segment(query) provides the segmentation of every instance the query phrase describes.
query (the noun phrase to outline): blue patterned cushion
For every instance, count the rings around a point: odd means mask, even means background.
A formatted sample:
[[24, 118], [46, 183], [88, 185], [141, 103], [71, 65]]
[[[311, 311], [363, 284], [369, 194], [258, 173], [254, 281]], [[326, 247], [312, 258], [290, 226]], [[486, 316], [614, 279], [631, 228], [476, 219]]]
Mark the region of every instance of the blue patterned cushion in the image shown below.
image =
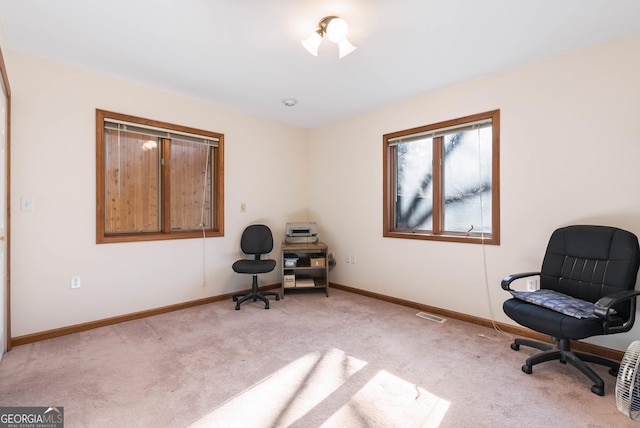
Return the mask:
[[572, 317], [581, 319], [588, 318], [597, 318], [594, 312], [594, 304], [590, 302], [569, 296], [552, 290], [545, 289], [541, 289], [533, 292], [523, 292], [510, 290], [511, 294], [516, 298], [522, 300], [541, 306], [545, 307]]

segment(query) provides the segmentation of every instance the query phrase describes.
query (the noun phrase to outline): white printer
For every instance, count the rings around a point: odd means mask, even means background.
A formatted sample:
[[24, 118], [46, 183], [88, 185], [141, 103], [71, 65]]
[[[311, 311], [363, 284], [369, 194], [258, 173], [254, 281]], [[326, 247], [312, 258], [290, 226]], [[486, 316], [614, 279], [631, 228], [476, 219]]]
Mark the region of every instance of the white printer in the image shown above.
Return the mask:
[[286, 224], [286, 231], [285, 242], [288, 244], [309, 244], [316, 243], [320, 240], [317, 235], [317, 227], [315, 222], [294, 222]]

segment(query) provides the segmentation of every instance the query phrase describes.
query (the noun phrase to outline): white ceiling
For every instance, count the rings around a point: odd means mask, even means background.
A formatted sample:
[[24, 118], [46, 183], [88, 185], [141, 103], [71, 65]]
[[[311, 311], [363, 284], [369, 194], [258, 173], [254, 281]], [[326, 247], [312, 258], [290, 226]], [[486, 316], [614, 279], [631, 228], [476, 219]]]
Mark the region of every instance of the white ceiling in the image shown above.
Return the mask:
[[[0, 0], [0, 17], [7, 48], [110, 74], [303, 128], [312, 128], [428, 92], [539, 60], [640, 30], [640, 1], [632, 0], [225, 0]], [[339, 15], [350, 23], [350, 41], [359, 49], [341, 60], [337, 59], [337, 46], [325, 40], [317, 57], [310, 55], [299, 42], [316, 29], [319, 19], [329, 15]], [[285, 107], [280, 100], [291, 97], [300, 100], [294, 107]]]

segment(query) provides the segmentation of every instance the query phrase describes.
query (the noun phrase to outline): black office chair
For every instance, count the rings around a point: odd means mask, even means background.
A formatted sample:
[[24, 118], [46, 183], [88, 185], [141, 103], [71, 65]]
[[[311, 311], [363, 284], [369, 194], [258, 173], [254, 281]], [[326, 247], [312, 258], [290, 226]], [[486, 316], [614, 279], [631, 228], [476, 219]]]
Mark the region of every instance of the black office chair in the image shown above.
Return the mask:
[[273, 238], [271, 230], [265, 225], [258, 224], [248, 226], [244, 231], [241, 238], [241, 250], [246, 254], [253, 255], [255, 259], [244, 259], [236, 261], [232, 266], [233, 270], [238, 273], [249, 274], [253, 274], [252, 287], [251, 292], [245, 293], [237, 293], [232, 296], [234, 302], [237, 302], [235, 309], [239, 310], [242, 303], [250, 299], [255, 301], [259, 299], [265, 303], [265, 309], [269, 309], [269, 301], [266, 296], [272, 295], [275, 296], [275, 300], [281, 300], [278, 292], [259, 292], [258, 285], [257, 275], [261, 273], [267, 273], [273, 271], [276, 265], [276, 261], [271, 259], [261, 259], [261, 255], [270, 253], [273, 248]]
[[[616, 376], [619, 369], [619, 362], [595, 355], [571, 350], [569, 342], [593, 336], [626, 332], [630, 330], [634, 324], [636, 308], [636, 297], [640, 292], [634, 290], [640, 261], [638, 238], [630, 232], [613, 227], [578, 225], [556, 229], [550, 238], [540, 272], [531, 272], [509, 275], [502, 280], [502, 288], [511, 292], [514, 297], [504, 302], [503, 309], [508, 316], [519, 324], [541, 333], [549, 335], [555, 341], [555, 345], [524, 339], [515, 339], [510, 348], [517, 351], [523, 345], [544, 351], [527, 359], [522, 368], [523, 373], [532, 374], [532, 365], [551, 360], [558, 360], [565, 365], [568, 361], [595, 383], [590, 390], [597, 395], [604, 395], [604, 382], [585, 362], [607, 366], [611, 375]], [[520, 292], [512, 290], [510, 285], [514, 280], [535, 275], [540, 275], [540, 289], [535, 292]]]

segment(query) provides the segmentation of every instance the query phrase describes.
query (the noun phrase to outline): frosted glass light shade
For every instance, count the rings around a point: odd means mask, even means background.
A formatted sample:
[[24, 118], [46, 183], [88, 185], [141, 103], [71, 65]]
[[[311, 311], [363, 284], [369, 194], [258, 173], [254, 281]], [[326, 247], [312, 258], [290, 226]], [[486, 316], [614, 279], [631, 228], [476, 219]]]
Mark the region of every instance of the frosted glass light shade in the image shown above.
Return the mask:
[[357, 48], [349, 42], [345, 37], [344, 39], [339, 42], [338, 41], [339, 54], [339, 58], [342, 58], [352, 52]]
[[322, 41], [322, 36], [317, 32], [315, 32], [308, 37], [308, 38], [301, 41], [302, 44], [308, 52], [309, 51], [312, 55], [316, 56], [318, 55], [318, 51], [320, 44]]

